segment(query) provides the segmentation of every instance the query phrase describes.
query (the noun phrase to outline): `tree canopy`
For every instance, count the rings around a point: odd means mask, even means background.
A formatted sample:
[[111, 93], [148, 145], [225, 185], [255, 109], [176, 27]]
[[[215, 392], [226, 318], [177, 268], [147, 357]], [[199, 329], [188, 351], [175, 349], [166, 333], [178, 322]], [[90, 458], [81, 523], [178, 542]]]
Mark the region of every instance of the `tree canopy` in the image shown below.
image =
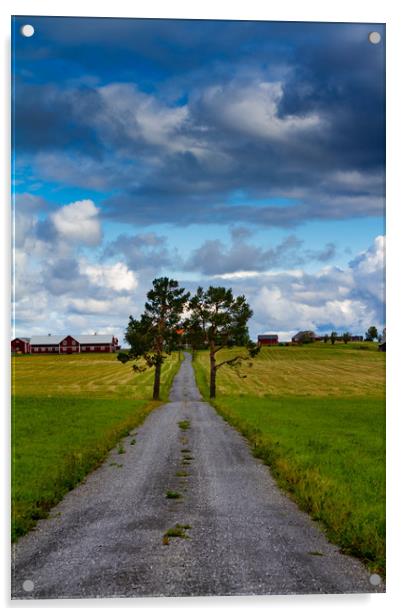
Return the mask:
[[[259, 347], [249, 339], [247, 324], [253, 313], [244, 296], [234, 297], [232, 290], [224, 287], [216, 287], [210, 286], [206, 291], [200, 286], [190, 300], [188, 306], [191, 315], [184, 324], [194, 332], [194, 341], [204, 341], [204, 345], [209, 349], [210, 359], [210, 397], [214, 398], [216, 394], [216, 377], [218, 369], [225, 365], [235, 366], [240, 364], [242, 360], [255, 356], [259, 351]], [[233, 358], [217, 361], [216, 354], [224, 348], [230, 348], [236, 346], [246, 347], [246, 352], [237, 353]]]
[[[177, 331], [184, 307], [189, 298], [190, 294], [185, 292], [184, 288], [180, 288], [177, 281], [164, 277], [154, 279], [152, 289], [148, 292], [143, 314], [137, 320], [130, 316], [126, 332], [125, 339], [130, 346], [129, 352], [120, 352], [117, 359], [124, 363], [133, 359], [133, 370], [142, 371], [149, 367], [155, 367], [153, 394], [154, 401], [160, 398], [160, 382], [162, 365], [166, 357], [178, 344], [179, 338]], [[141, 359], [145, 361], [146, 368], [144, 362], [140, 362]]]
[[378, 331], [376, 327], [374, 326], [370, 326], [367, 331], [365, 335], [366, 342], [367, 341], [372, 341], [376, 339], [377, 338], [378, 340]]

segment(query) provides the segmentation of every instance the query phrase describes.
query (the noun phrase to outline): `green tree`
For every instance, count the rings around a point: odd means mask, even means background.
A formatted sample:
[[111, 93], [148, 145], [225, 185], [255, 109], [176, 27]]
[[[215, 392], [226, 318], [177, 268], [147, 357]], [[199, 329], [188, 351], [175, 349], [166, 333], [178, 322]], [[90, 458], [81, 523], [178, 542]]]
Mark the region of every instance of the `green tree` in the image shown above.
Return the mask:
[[201, 322], [195, 314], [191, 314], [183, 323], [183, 325], [185, 332], [183, 337], [183, 341], [185, 345], [190, 346], [192, 351], [192, 357], [194, 360], [197, 349], [198, 350], [206, 348], [207, 344], [206, 336]]
[[329, 339], [329, 338], [328, 334], [325, 334], [324, 337], [324, 343], [327, 343]]
[[155, 367], [153, 394], [153, 399], [158, 401], [160, 394], [160, 386], [162, 366], [166, 358], [179, 343], [179, 336], [177, 332], [178, 325], [185, 305], [191, 295], [180, 288], [177, 281], [163, 277], [153, 280], [153, 287], [148, 293], [144, 312], [138, 320], [130, 316], [125, 336], [125, 340], [130, 344], [130, 351], [118, 353], [117, 359], [124, 363], [134, 359], [133, 371], [142, 371], [146, 369], [139, 361], [143, 358], [147, 367]]
[[346, 344], [351, 340], [351, 336], [350, 332], [344, 332], [342, 336], [344, 343]]
[[376, 339], [377, 338], [378, 340], [378, 331], [376, 327], [374, 326], [370, 326], [367, 331], [365, 335], [365, 340], [368, 341], [372, 341]]
[[[216, 398], [216, 380], [217, 372], [223, 365], [237, 366], [244, 360], [256, 356], [259, 351], [259, 347], [249, 339], [247, 324], [253, 313], [244, 296], [233, 297], [232, 289], [210, 286], [206, 291], [200, 286], [189, 302], [192, 323], [196, 326], [198, 332], [202, 331], [205, 346], [209, 348], [210, 366], [210, 398]], [[236, 346], [244, 346], [246, 351], [239, 353], [231, 359], [217, 361], [217, 355], [223, 348], [230, 348]]]
[[330, 335], [331, 344], [334, 345], [336, 341], [338, 335], [336, 331], [332, 331]]

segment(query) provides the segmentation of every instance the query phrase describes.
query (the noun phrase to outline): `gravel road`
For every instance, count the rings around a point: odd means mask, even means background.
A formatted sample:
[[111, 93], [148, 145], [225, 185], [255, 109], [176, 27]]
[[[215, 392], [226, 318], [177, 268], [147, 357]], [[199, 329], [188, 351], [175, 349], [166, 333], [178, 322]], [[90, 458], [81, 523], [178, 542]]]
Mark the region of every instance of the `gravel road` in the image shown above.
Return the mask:
[[[105, 463], [65, 497], [46, 520], [40, 521], [35, 529], [13, 546], [12, 597], [25, 599], [161, 596], [340, 593], [384, 592], [384, 586], [370, 584], [370, 575], [356, 559], [342, 555], [337, 547], [328, 542], [316, 524], [278, 489], [267, 467], [253, 457], [245, 440], [219, 416], [210, 405], [202, 401], [195, 383], [190, 358], [187, 354], [172, 388], [169, 402], [153, 412], [136, 432], [122, 441], [126, 453], [119, 454], [117, 448], [112, 451]], [[189, 538], [175, 537], [163, 540], [164, 534], [177, 524], [192, 527], [181, 531]], [[167, 490], [183, 495], [178, 500], [165, 497]], [[188, 426], [179, 423], [188, 420]]]

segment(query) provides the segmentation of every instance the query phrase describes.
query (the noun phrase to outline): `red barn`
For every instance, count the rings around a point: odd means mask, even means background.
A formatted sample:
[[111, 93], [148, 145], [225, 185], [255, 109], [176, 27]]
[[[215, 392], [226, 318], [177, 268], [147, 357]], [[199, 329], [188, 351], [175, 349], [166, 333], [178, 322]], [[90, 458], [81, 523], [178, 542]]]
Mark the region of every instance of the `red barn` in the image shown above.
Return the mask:
[[69, 354], [80, 352], [80, 345], [79, 340], [75, 338], [69, 335], [68, 334], [60, 343], [60, 353]]
[[107, 335], [96, 334], [92, 335], [81, 335], [76, 337], [76, 339], [80, 345], [80, 352], [113, 352], [119, 349], [118, 343], [118, 339], [112, 335]]
[[86, 335], [74, 336], [70, 335], [64, 336], [56, 336], [52, 335], [42, 336], [32, 336], [30, 344], [32, 354], [69, 354], [85, 352], [113, 352], [119, 349], [118, 340], [114, 335], [95, 335]]
[[11, 341], [11, 350], [13, 353], [22, 354], [29, 354], [31, 349], [30, 344], [30, 338], [22, 337], [24, 338], [15, 338], [15, 339]]
[[50, 354], [60, 354], [60, 344], [64, 337], [65, 336], [55, 336], [48, 334], [50, 335], [32, 336], [31, 341], [31, 354], [41, 354], [45, 353]]
[[262, 335], [258, 335], [258, 345], [261, 346], [269, 346], [278, 345], [279, 340], [278, 339], [278, 335], [270, 334], [266, 334]]

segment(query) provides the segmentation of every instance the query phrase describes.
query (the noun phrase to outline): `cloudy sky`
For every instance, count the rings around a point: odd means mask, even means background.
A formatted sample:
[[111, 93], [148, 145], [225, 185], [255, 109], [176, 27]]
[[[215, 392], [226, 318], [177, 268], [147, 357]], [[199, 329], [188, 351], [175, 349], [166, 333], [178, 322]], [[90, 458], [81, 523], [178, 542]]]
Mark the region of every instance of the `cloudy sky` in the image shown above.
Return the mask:
[[[189, 289], [212, 284], [232, 287], [235, 293], [245, 293], [254, 311], [250, 334], [278, 332], [283, 340], [300, 329], [362, 333], [371, 325], [384, 326], [385, 91], [384, 87], [385, 31], [382, 25], [298, 23], [21, 17], [14, 20], [13, 53], [14, 76], [13, 141], [15, 335], [46, 333], [116, 333], [121, 339], [130, 314], [139, 315], [154, 276], [169, 275]], [[36, 28], [33, 38], [23, 38], [19, 28], [29, 22]], [[377, 46], [368, 43], [368, 32], [379, 31], [384, 39]]]

